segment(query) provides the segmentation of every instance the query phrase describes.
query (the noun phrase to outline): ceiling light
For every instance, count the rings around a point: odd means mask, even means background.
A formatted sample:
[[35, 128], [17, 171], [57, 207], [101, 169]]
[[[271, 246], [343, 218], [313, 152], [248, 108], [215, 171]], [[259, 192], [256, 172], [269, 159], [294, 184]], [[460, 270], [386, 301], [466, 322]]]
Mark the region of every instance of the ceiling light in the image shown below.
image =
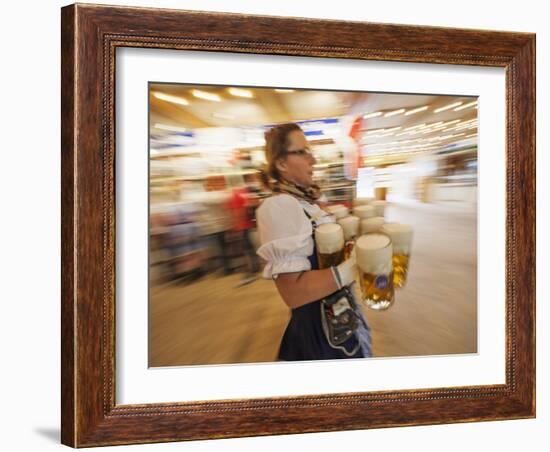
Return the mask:
[[428, 129], [434, 127], [436, 127], [444, 123], [442, 122], [444, 121], [439, 121], [439, 122], [428, 124], [425, 125], [419, 128], [420, 129], [425, 130], [423, 129]]
[[365, 135], [371, 135], [384, 132], [386, 130], [382, 128], [383, 129], [374, 129], [366, 132]]
[[458, 125], [451, 128], [454, 129], [458, 131], [462, 130], [471, 129], [477, 128], [477, 124], [462, 124]]
[[389, 112], [384, 114], [384, 117], [389, 117], [397, 115], [402, 113], [405, 112], [405, 109], [403, 108], [400, 109], [392, 111]]
[[363, 117], [363, 119], [367, 119], [377, 117], [382, 115], [382, 112], [371, 112], [373, 113], [365, 114]]
[[453, 120], [444, 122], [441, 124], [433, 128], [432, 131], [440, 130], [443, 129], [447, 128], [447, 126], [461, 122], [461, 120], [457, 119], [458, 120]]
[[471, 127], [477, 127], [477, 123], [463, 123], [461, 124], [457, 124], [451, 127], [459, 129]]
[[195, 89], [194, 88], [191, 92], [195, 97], [207, 100], [213, 101], [217, 101], [217, 102], [221, 101], [221, 99], [219, 95]]
[[443, 136], [440, 137], [440, 139], [444, 140], [453, 138], [464, 135], [464, 133], [460, 133], [458, 134], [454, 134]]
[[155, 123], [153, 127], [157, 129], [170, 131], [179, 132], [186, 132], [187, 130], [186, 128], [169, 125], [162, 124], [158, 123]]
[[239, 88], [230, 87], [229, 89], [228, 87], [228, 91], [231, 95], [239, 97], [252, 98], [253, 94], [251, 90], [250, 90]]
[[235, 119], [235, 116], [233, 115], [216, 112], [211, 114], [213, 115], [212, 116], [220, 119], [233, 120]]
[[460, 106], [454, 109], [453, 111], [459, 111], [477, 105], [477, 100]]
[[182, 105], [189, 105], [189, 102], [185, 99], [181, 97], [170, 95], [164, 93], [158, 92], [153, 92], [153, 96], [158, 99], [177, 104]]
[[439, 108], [434, 110], [434, 113], [437, 113], [448, 110], [449, 109], [462, 105], [462, 104], [461, 100], [460, 102], [455, 102], [446, 106], [442, 107]]
[[424, 106], [420, 107], [410, 110], [405, 113], [405, 116], [414, 114], [419, 112], [424, 111], [428, 109], [428, 106]]
[[281, 93], [286, 93], [293, 92], [296, 90], [292, 89], [275, 89], [275, 91]]
[[426, 123], [421, 123], [423, 124], [416, 124], [418, 125], [408, 127], [404, 129], [405, 131], [412, 130], [416, 128], [418, 128], [426, 126]]

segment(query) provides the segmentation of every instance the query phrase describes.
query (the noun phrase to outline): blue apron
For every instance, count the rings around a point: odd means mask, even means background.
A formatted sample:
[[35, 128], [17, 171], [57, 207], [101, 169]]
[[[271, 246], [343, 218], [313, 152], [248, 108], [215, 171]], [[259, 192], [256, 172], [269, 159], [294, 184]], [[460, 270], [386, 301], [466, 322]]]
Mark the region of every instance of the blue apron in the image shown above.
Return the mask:
[[[332, 347], [328, 342], [322, 327], [321, 312], [321, 299], [295, 308], [291, 309], [291, 317], [285, 331], [279, 348], [278, 359], [288, 361], [354, 358], [371, 357], [370, 344], [370, 332], [364, 316], [360, 313], [360, 319], [358, 327], [350, 337], [341, 345], [348, 351], [354, 350], [358, 343], [358, 337], [362, 338], [362, 345], [358, 348], [356, 353], [350, 356], [340, 349]], [[313, 253], [308, 257], [312, 270], [319, 269], [314, 232], [312, 235], [314, 246]], [[313, 230], [316, 225], [312, 220]]]

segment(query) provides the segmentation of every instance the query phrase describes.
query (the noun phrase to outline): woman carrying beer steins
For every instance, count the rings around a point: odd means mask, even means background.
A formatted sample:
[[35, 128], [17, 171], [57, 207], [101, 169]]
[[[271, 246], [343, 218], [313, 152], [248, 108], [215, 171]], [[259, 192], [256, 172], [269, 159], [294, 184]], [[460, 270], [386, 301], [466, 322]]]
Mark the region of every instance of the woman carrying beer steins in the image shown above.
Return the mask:
[[[370, 329], [355, 297], [353, 287], [357, 272], [357, 266], [354, 252], [345, 260], [335, 265], [329, 256], [320, 255], [315, 232], [316, 228], [327, 223], [336, 223], [330, 233], [316, 236], [328, 237], [330, 246], [338, 241], [334, 235], [342, 232], [334, 217], [320, 207], [322, 201], [320, 189], [313, 181], [313, 166], [316, 161], [304, 133], [298, 124], [286, 123], [275, 126], [266, 132], [266, 164], [262, 181], [274, 194], [265, 200], [256, 211], [257, 223], [261, 245], [256, 252], [267, 262], [263, 271], [263, 278], [273, 279], [280, 295], [291, 311], [291, 316], [281, 341], [277, 359], [281, 361], [310, 360], [372, 357]], [[332, 262], [327, 268], [323, 268], [323, 262]]]

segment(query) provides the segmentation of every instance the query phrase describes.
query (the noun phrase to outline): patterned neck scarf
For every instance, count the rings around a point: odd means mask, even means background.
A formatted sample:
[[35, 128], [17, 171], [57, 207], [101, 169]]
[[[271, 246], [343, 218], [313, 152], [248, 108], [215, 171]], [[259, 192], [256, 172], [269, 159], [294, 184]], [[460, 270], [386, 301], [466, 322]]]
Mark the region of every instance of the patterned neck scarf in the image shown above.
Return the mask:
[[319, 185], [313, 184], [308, 188], [302, 187], [294, 183], [284, 179], [280, 181], [276, 181], [272, 183], [272, 191], [275, 193], [286, 193], [294, 196], [298, 198], [303, 199], [311, 203], [316, 203], [317, 199], [321, 196], [321, 191]]

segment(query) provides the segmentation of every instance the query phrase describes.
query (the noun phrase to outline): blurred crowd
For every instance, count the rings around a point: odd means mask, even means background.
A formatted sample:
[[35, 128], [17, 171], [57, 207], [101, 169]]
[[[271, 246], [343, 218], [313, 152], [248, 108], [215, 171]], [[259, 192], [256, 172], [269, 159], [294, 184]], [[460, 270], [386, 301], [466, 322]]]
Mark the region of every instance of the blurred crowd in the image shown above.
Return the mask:
[[233, 273], [242, 274], [238, 286], [255, 281], [257, 272], [261, 270], [261, 262], [256, 254], [255, 219], [255, 211], [264, 195], [256, 174], [247, 174], [243, 176], [238, 175], [228, 178], [230, 184], [222, 189], [206, 184], [198, 189], [182, 192], [177, 201], [152, 202], [150, 216], [150, 244], [152, 279], [152, 284], [175, 280], [183, 282], [196, 279], [210, 273], [229, 275]]

